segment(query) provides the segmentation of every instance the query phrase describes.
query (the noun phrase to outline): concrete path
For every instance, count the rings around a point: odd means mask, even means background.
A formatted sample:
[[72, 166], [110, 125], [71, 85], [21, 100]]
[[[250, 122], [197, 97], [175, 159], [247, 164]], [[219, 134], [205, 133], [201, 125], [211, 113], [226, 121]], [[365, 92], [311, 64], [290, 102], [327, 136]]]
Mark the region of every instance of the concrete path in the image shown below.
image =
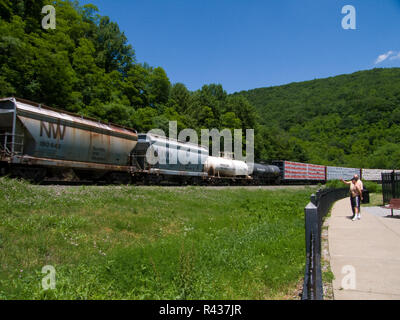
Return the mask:
[[361, 208], [361, 220], [351, 221], [352, 215], [349, 198], [335, 202], [329, 222], [328, 237], [331, 269], [335, 277], [333, 283], [334, 299], [357, 300], [391, 299], [400, 300], [400, 212], [395, 211], [395, 218], [390, 217], [390, 210], [382, 211], [382, 208], [366, 207]]

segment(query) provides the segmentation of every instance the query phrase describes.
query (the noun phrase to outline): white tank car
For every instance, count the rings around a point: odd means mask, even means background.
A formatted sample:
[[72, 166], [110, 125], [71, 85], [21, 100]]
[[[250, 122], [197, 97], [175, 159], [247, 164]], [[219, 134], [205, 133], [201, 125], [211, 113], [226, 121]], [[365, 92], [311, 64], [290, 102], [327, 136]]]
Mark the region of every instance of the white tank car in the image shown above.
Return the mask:
[[206, 161], [204, 165], [204, 171], [208, 173], [209, 176], [230, 177], [247, 177], [249, 173], [249, 169], [246, 163], [242, 161], [235, 160], [219, 157], [215, 157], [209, 156]]

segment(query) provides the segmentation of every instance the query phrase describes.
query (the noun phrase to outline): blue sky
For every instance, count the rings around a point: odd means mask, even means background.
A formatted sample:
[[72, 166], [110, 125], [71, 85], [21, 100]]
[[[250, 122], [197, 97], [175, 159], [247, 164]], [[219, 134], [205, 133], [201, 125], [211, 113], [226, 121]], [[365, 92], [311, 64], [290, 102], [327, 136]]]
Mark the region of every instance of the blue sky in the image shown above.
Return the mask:
[[[138, 62], [146, 62], [153, 66], [164, 67], [172, 83], [182, 82], [191, 90], [198, 90], [203, 84], [220, 83], [230, 93], [237, 91], [326, 77], [378, 67], [400, 67], [400, 0], [205, 0], [80, 0], [81, 4], [92, 3], [98, 7], [101, 15], [106, 15], [119, 24], [135, 50]], [[352, 5], [356, 8], [357, 30], [344, 30], [341, 25], [344, 16], [341, 12], [344, 5]]]

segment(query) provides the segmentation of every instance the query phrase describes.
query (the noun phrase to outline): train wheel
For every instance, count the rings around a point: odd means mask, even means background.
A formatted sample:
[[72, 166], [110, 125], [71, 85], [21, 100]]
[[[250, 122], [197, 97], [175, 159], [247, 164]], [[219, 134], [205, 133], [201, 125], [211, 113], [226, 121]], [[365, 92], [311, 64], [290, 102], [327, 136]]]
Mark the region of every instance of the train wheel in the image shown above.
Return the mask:
[[11, 170], [11, 175], [12, 177], [21, 178], [30, 182], [34, 183], [38, 183], [42, 182], [45, 178], [47, 174], [47, 170], [44, 168], [21, 167], [13, 167]]
[[126, 174], [121, 175], [119, 179], [119, 182], [124, 185], [127, 185], [132, 183], [132, 179], [130, 174], [126, 173]]
[[151, 182], [149, 177], [144, 177], [143, 180], [143, 185], [147, 186], [151, 185]]
[[121, 172], [112, 172], [108, 174], [107, 174], [105, 178], [107, 184], [122, 185], [130, 184], [132, 180], [130, 175], [129, 173]]
[[149, 185], [160, 185], [160, 184], [162, 180], [162, 179], [159, 175], [153, 174], [151, 175], [150, 175], [148, 180], [147, 180]]
[[9, 169], [7, 164], [3, 165], [0, 165], [0, 177], [5, 176], [9, 173]]
[[148, 184], [148, 176], [142, 173], [135, 173], [132, 178], [132, 183], [136, 185], [144, 185]]

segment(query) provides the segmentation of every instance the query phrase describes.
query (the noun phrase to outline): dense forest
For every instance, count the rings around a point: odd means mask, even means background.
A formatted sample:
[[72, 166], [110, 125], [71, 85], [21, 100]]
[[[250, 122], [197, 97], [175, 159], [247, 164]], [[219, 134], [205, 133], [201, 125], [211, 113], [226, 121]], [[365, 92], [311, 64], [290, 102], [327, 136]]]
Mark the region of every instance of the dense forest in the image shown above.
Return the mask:
[[237, 94], [247, 98], [256, 108], [261, 118], [261, 127], [270, 128], [276, 133], [280, 132], [283, 139], [296, 146], [297, 154], [291, 154], [299, 160], [328, 165], [380, 168], [400, 168], [400, 67], [389, 69], [376, 69], [358, 72], [351, 74], [275, 87], [255, 89]]
[[172, 84], [163, 67], [154, 67], [136, 60], [134, 49], [118, 25], [106, 16], [101, 16], [94, 5], [80, 5], [78, 1], [57, 0], [51, 1], [57, 12], [56, 29], [43, 29], [41, 23], [43, 16], [41, 8], [49, 2], [42, 0], [0, 0], [0, 97], [15, 96], [85, 115], [131, 127], [142, 132], [155, 128], [160, 128], [167, 132], [169, 120], [178, 121], [178, 129], [193, 128], [198, 131], [202, 128], [255, 129], [256, 135], [255, 147], [256, 159], [266, 161], [278, 159], [348, 166], [389, 168], [400, 167], [400, 147], [397, 143], [400, 133], [400, 69], [378, 69], [330, 78], [242, 92], [229, 95], [220, 84], [206, 84], [198, 91], [191, 92], [181, 83]]

